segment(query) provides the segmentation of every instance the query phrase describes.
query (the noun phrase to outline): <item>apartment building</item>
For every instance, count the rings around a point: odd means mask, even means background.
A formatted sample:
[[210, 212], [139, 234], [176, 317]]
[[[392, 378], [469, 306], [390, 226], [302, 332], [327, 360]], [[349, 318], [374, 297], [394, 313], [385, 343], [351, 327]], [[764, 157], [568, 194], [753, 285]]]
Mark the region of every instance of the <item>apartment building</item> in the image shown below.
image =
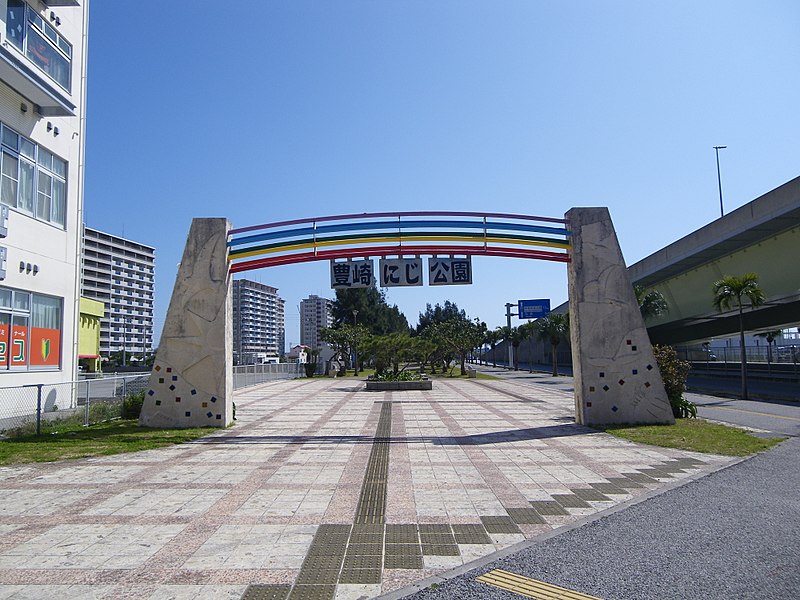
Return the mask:
[[320, 336], [320, 330], [333, 326], [332, 309], [333, 301], [329, 299], [320, 297], [315, 295], [311, 295], [307, 298], [300, 301], [300, 344], [313, 349], [319, 349], [322, 343]]
[[[0, 17], [5, 21], [0, 30], [0, 243], [0, 383], [2, 387], [37, 383], [50, 384], [73, 380], [77, 374], [80, 256], [83, 209], [83, 178], [86, 89], [86, 67], [88, 4], [83, 0], [0, 0]], [[73, 398], [58, 398], [57, 403], [66, 407]]]
[[234, 364], [251, 364], [259, 362], [277, 361], [284, 353], [285, 335], [284, 315], [285, 311], [285, 301], [278, 296], [278, 289], [267, 285], [245, 279], [233, 280], [233, 334]]
[[82, 258], [81, 296], [105, 303], [105, 312], [100, 324], [100, 355], [107, 358], [111, 353], [122, 352], [127, 361], [135, 362], [143, 360], [153, 349], [154, 282], [155, 260], [155, 248], [129, 239], [85, 227]]

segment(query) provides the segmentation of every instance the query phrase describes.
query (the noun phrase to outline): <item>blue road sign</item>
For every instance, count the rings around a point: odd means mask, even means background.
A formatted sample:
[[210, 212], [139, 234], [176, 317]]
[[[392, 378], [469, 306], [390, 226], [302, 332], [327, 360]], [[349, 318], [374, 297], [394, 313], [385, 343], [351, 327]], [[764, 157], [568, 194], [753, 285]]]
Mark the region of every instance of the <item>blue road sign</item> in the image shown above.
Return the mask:
[[545, 316], [550, 313], [550, 299], [535, 299], [531, 300], [518, 300], [518, 315], [520, 319], [537, 319]]

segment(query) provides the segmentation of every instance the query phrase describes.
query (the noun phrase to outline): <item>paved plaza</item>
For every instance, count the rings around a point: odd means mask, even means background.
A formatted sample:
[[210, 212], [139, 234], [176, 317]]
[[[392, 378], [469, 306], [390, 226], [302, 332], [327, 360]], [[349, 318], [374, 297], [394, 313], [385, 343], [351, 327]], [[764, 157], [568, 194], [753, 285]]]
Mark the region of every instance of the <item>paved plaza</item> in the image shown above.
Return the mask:
[[127, 455], [0, 468], [0, 598], [231, 598], [358, 598], [379, 596], [542, 535], [684, 479], [714, 471], [734, 461], [727, 458], [634, 444], [574, 424], [573, 396], [557, 386], [512, 380], [436, 379], [432, 391], [366, 392], [356, 379], [301, 379], [264, 384], [236, 392], [237, 425], [192, 443]]

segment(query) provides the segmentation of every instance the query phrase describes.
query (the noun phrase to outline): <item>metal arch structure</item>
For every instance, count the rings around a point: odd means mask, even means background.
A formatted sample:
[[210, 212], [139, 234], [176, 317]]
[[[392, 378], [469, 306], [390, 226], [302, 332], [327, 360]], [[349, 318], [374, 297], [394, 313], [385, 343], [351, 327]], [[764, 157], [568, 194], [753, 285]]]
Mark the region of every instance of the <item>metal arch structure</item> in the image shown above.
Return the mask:
[[350, 214], [285, 221], [229, 230], [228, 246], [232, 273], [280, 265], [314, 261], [364, 257], [412, 255], [440, 255], [495, 256], [569, 262], [570, 232], [565, 219], [513, 214], [441, 211]]
[[568, 271], [576, 421], [588, 425], [623, 423], [668, 423], [674, 420], [607, 208], [572, 208], [562, 219], [518, 214], [436, 211], [349, 214], [301, 219], [235, 228], [224, 218], [194, 219], [188, 236], [141, 413], [140, 424], [157, 427], [223, 427], [232, 423], [232, 274], [250, 270], [312, 261], [397, 256], [485, 256], [544, 260], [566, 263]]

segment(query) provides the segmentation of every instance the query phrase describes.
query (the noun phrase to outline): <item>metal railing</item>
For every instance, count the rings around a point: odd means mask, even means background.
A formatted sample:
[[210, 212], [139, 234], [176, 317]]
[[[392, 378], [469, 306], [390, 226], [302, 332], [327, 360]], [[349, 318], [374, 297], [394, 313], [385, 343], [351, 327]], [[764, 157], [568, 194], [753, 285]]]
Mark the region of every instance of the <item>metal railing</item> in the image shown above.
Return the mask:
[[[705, 362], [722, 366], [731, 363], [739, 364], [741, 360], [741, 350], [738, 345], [727, 347], [711, 347], [707, 349], [690, 346], [676, 346], [677, 357], [696, 363], [701, 363]], [[776, 365], [791, 365], [795, 368], [800, 362], [800, 346], [775, 346], [760, 345], [756, 346], [745, 346], [746, 361], [751, 364], [762, 363]]]
[[294, 378], [305, 377], [305, 365], [300, 363], [268, 363], [266, 364], [242, 365], [233, 367], [233, 389], [239, 389], [255, 385], [269, 381], [281, 379], [290, 379]]
[[67, 420], [87, 425], [122, 417], [124, 400], [131, 395], [146, 391], [149, 383], [149, 373], [137, 373], [119, 376], [85, 379], [52, 384], [34, 384], [0, 388], [0, 431], [19, 430], [32, 433], [41, 433], [42, 427]]

